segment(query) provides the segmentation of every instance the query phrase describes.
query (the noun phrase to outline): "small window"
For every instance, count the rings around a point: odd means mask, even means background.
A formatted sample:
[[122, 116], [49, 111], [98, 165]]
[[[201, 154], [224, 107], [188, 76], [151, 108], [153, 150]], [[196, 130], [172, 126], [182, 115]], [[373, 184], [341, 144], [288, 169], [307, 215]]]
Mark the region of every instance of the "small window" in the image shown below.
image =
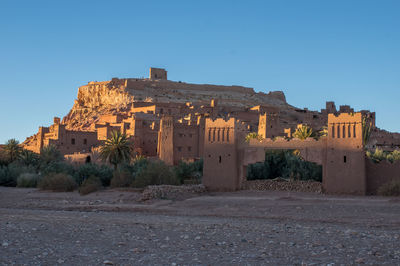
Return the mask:
[[181, 134], [180, 132], [179, 137], [181, 137], [182, 139], [183, 135], [182, 132]]
[[219, 163], [223, 162], [222, 161], [222, 158], [223, 157], [219, 156]]
[[340, 138], [340, 125], [338, 125], [337, 128], [337, 138]]
[[332, 126], [332, 138], [335, 138], [335, 126]]
[[193, 134], [190, 133], [189, 136], [191, 139], [193, 136]]
[[177, 150], [180, 152], [182, 149], [182, 147], [177, 147]]
[[87, 139], [84, 139], [83, 142], [84, 145], [87, 145]]
[[342, 137], [345, 138], [346, 136], [345, 137], [346, 133], [346, 128], [344, 124], [343, 127], [343, 132]]
[[75, 138], [72, 138], [71, 140], [71, 144], [74, 145], [75, 145]]
[[191, 148], [193, 147], [189, 146], [187, 148], [189, 152], [193, 149]]
[[346, 163], [347, 161], [347, 157], [345, 155], [343, 158], [343, 162]]

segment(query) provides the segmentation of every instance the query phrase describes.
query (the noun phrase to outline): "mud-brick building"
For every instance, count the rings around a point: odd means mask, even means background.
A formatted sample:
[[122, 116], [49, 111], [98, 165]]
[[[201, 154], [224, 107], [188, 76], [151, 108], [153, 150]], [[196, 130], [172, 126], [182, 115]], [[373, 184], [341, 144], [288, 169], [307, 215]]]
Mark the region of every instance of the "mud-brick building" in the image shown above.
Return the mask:
[[232, 118], [228, 120], [220, 119], [206, 119], [205, 130], [203, 184], [212, 190], [237, 190], [243, 188], [246, 181], [247, 166], [251, 164], [264, 161], [266, 150], [299, 150], [302, 157], [306, 160], [322, 165], [323, 171], [323, 186], [326, 193], [356, 194], [360, 195], [375, 194], [380, 186], [393, 180], [400, 180], [400, 162], [391, 164], [386, 162], [380, 163], [373, 163], [365, 154], [363, 139], [363, 124], [366, 114], [356, 113], [328, 114], [328, 136], [317, 139], [308, 139], [304, 140], [279, 138], [277, 139], [265, 138], [260, 141], [252, 138], [249, 143], [245, 142], [245, 137], [248, 132], [247, 127], [239, 120]]
[[34, 137], [38, 138], [34, 143], [35, 145], [28, 146], [24, 146], [25, 149], [30, 150], [34, 152], [39, 153], [42, 148], [49, 145], [53, 145], [57, 147], [62, 154], [72, 154], [78, 152], [89, 152], [94, 147], [100, 145], [101, 141], [98, 140], [97, 133], [96, 131], [75, 131], [67, 130], [64, 125], [60, 124], [60, 118], [55, 117], [54, 120], [54, 124], [49, 127], [40, 127], [38, 133]]
[[163, 116], [160, 123], [160, 129], [158, 133], [158, 157], [168, 164], [173, 165], [182, 160], [189, 161], [197, 160], [203, 157], [204, 139], [204, 133], [205, 121], [204, 117], [199, 116], [196, 122], [182, 120], [180, 121], [175, 120], [172, 116]]

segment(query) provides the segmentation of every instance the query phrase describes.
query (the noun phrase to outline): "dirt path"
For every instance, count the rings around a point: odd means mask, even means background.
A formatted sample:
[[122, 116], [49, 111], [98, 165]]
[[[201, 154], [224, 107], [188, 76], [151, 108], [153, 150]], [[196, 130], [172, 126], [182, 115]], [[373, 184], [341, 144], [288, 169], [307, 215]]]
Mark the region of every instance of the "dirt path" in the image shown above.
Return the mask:
[[400, 201], [396, 199], [373, 197], [336, 197], [305, 193], [269, 192], [257, 192], [213, 193], [180, 201], [162, 200], [144, 203], [138, 203], [139, 193], [125, 191], [105, 191], [83, 197], [76, 193], [45, 193], [29, 189], [0, 188], [0, 264], [14, 265], [100, 265], [104, 264], [127, 265], [244, 265], [264, 265], [339, 264], [377, 264], [400, 265]]

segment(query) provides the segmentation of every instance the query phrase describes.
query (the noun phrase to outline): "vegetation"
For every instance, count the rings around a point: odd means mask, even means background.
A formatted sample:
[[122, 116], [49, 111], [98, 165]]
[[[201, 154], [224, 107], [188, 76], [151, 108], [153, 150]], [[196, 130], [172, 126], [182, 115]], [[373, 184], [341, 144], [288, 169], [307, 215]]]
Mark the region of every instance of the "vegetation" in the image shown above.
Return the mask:
[[14, 162], [18, 157], [22, 149], [19, 145], [19, 141], [18, 141], [15, 139], [12, 139], [8, 140], [3, 148], [5, 155], [9, 162]]
[[302, 125], [301, 127], [297, 128], [293, 135], [296, 139], [297, 138], [301, 140], [304, 140], [308, 138], [312, 137], [313, 133], [312, 128], [306, 125]]
[[100, 154], [103, 159], [113, 165], [114, 169], [107, 165], [99, 165], [88, 162], [84, 164], [77, 166], [66, 161], [55, 145], [49, 145], [42, 148], [40, 154], [36, 154], [30, 151], [22, 149], [17, 140], [9, 140], [5, 149], [0, 151], [0, 186], [36, 187], [43, 190], [60, 191], [72, 191], [79, 186], [79, 194], [85, 195], [107, 186], [118, 187], [137, 187], [141, 188], [150, 185], [159, 185], [163, 184], [178, 185], [187, 182], [197, 183], [201, 181], [203, 166], [203, 160], [189, 163], [181, 161], [178, 166], [169, 166], [160, 161], [150, 161], [143, 157], [137, 157], [132, 160], [132, 146], [126, 135], [113, 131], [111, 138], [100, 148]]
[[36, 188], [38, 183], [40, 180], [40, 175], [32, 173], [22, 173], [17, 179], [17, 187], [32, 188]]
[[126, 134], [123, 134], [118, 131], [113, 131], [110, 138], [106, 140], [104, 144], [100, 149], [100, 154], [103, 160], [108, 162], [113, 165], [116, 171], [118, 165], [124, 162], [129, 162], [133, 153], [133, 147]]
[[372, 121], [369, 120], [365, 117], [363, 117], [362, 120], [362, 133], [363, 145], [365, 146], [369, 141], [372, 129]]
[[90, 193], [95, 192], [101, 189], [102, 188], [102, 184], [101, 179], [93, 175], [88, 178], [85, 179], [79, 188], [79, 193], [82, 195], [86, 195]]
[[393, 179], [393, 181], [383, 185], [378, 189], [378, 195], [387, 196], [400, 196], [400, 181], [394, 181]]
[[258, 139], [256, 140], [261, 141], [262, 139], [262, 137], [255, 132], [251, 132], [247, 134], [245, 138], [245, 139], [246, 142], [250, 142], [251, 139]]
[[132, 187], [143, 188], [149, 185], [179, 185], [179, 181], [174, 172], [173, 169], [160, 160], [156, 162], [149, 162], [146, 167], [137, 174], [133, 183], [132, 182]]
[[203, 160], [199, 160], [194, 162], [188, 163], [189, 162], [180, 161], [178, 165], [174, 168], [176, 176], [181, 184], [185, 184], [185, 180], [190, 182], [193, 183], [200, 183], [201, 181], [203, 169]]
[[392, 152], [386, 152], [381, 149], [377, 148], [376, 148], [374, 152], [368, 151], [366, 151], [366, 156], [374, 162], [377, 163], [386, 160], [392, 163], [393, 163], [400, 160], [400, 150], [395, 150]]
[[119, 170], [121, 169], [114, 171], [113, 176], [113, 177], [111, 180], [111, 187], [127, 187], [131, 186], [135, 179], [135, 174], [126, 170]]
[[94, 176], [98, 178], [101, 182], [103, 187], [104, 186], [109, 186], [111, 180], [113, 176], [113, 169], [106, 165], [99, 165], [90, 163], [86, 163], [86, 164], [81, 165], [76, 168], [73, 174], [73, 176], [77, 184], [80, 185], [87, 179], [90, 177]]
[[247, 180], [268, 179], [273, 179], [278, 177], [287, 178], [294, 180], [312, 180], [322, 182], [322, 166], [315, 163], [304, 161], [299, 155], [298, 151], [267, 151], [265, 155], [265, 161], [260, 163], [253, 164], [248, 166], [247, 171]]
[[43, 179], [39, 182], [38, 187], [43, 190], [50, 190], [56, 192], [70, 192], [74, 190], [77, 186], [76, 182], [74, 180], [71, 176], [64, 173], [53, 173], [43, 177]]

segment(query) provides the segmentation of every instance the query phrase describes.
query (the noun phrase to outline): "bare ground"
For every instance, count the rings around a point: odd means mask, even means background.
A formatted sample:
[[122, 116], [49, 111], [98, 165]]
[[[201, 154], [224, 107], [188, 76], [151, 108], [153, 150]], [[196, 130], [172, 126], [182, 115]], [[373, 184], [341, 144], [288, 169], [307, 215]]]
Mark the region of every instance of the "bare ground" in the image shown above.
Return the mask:
[[140, 202], [140, 193], [132, 191], [107, 190], [81, 197], [78, 193], [48, 193], [32, 189], [0, 188], [0, 265], [101, 265], [105, 264], [126, 265], [312, 265], [384, 264], [389, 265], [400, 265], [400, 198], [332, 196], [308, 193], [243, 191], [231, 193], [209, 193], [178, 200], [156, 200], [148, 202]]

